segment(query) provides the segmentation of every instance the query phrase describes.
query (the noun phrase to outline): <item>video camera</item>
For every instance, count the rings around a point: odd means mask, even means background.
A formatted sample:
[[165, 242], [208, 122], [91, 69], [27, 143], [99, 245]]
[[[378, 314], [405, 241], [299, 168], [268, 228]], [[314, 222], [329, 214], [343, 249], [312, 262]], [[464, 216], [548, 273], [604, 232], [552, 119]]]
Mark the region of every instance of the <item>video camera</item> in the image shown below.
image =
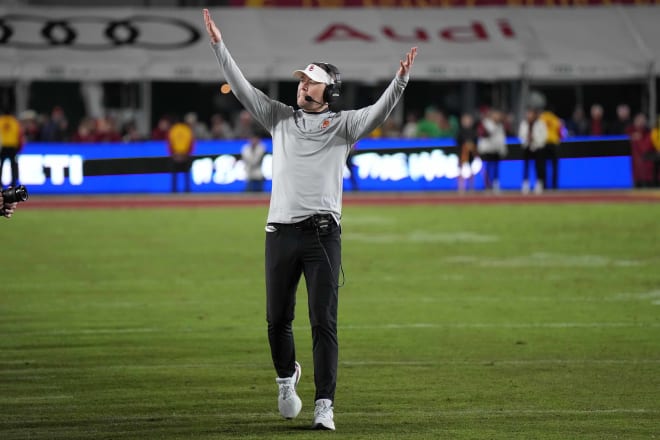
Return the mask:
[[18, 202], [24, 202], [28, 200], [29, 196], [26, 186], [20, 185], [16, 187], [10, 187], [1, 191], [4, 204], [8, 204]]

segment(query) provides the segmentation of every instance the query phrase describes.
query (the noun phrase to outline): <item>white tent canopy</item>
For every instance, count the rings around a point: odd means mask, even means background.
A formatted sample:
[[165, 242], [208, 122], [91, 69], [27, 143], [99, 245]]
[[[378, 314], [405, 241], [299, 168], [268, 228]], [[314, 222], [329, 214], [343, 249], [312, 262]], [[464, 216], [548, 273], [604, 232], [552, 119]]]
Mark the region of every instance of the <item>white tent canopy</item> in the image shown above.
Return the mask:
[[[370, 81], [390, 80], [397, 68], [398, 61], [411, 46], [420, 47], [413, 74], [417, 80], [491, 80], [518, 79], [553, 81], [643, 80], [660, 73], [660, 8], [652, 6], [559, 8], [413, 8], [311, 9], [217, 8], [212, 11], [227, 45], [247, 77], [253, 80], [292, 80], [291, 71], [313, 61], [327, 61], [339, 66], [344, 79]], [[0, 80], [151, 80], [218, 81], [221, 77], [203, 26], [201, 9], [113, 8], [22, 8], [0, 7]]]

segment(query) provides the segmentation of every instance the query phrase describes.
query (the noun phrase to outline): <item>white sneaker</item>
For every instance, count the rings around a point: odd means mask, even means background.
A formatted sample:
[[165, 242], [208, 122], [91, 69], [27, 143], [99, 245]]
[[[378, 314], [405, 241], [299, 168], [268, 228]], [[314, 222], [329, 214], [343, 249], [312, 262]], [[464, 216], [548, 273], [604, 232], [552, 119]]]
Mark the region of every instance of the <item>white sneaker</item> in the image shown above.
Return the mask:
[[295, 371], [293, 376], [286, 378], [276, 378], [276, 382], [279, 386], [278, 403], [278, 408], [281, 415], [287, 419], [292, 419], [298, 416], [302, 407], [302, 402], [296, 392], [296, 388], [301, 376], [301, 367], [299, 363], [295, 361]]
[[328, 430], [335, 431], [335, 426], [333, 418], [333, 410], [332, 401], [328, 399], [320, 399], [315, 401], [314, 421], [311, 429], [324, 430]]
[[521, 190], [522, 194], [529, 194], [530, 190], [530, 188], [528, 180], [523, 180], [522, 186]]
[[537, 194], [542, 194], [544, 189], [543, 181], [537, 180], [534, 189], [534, 193]]
[[494, 195], [495, 194], [499, 194], [501, 193], [500, 188], [499, 180], [493, 180], [492, 187]]

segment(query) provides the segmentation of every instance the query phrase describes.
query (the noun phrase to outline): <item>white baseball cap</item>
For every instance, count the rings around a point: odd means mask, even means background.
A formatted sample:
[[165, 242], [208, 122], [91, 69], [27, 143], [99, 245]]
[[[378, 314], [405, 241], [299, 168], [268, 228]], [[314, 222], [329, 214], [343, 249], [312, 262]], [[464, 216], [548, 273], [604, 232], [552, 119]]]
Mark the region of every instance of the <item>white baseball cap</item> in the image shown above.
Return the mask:
[[315, 64], [310, 64], [303, 70], [295, 70], [292, 75], [297, 78], [301, 78], [303, 74], [307, 76], [314, 81], [321, 83], [329, 84], [333, 84], [334, 82], [333, 78], [321, 67]]

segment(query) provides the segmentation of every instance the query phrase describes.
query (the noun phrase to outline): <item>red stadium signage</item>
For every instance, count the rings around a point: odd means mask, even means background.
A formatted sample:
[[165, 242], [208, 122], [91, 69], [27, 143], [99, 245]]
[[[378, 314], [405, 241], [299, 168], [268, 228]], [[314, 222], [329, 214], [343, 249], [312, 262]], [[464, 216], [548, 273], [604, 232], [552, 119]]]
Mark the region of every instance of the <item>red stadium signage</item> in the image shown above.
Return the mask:
[[[393, 60], [412, 46], [418, 46], [423, 54], [416, 62], [414, 80], [514, 80], [524, 77], [533, 81], [648, 80], [650, 75], [660, 75], [660, 25], [660, 7], [635, 7], [547, 8], [429, 8], [424, 10], [349, 8], [319, 14], [319, 9], [301, 8], [296, 11], [296, 32], [291, 32], [291, 11], [284, 8], [226, 8], [218, 12], [225, 35], [231, 35], [231, 49], [240, 59], [244, 75], [256, 81], [291, 80], [291, 68], [319, 55], [343, 65], [342, 76], [347, 81], [385, 81], [390, 79]], [[10, 8], [0, 8], [0, 80], [68, 80], [139, 81], [148, 80], [217, 81], [220, 74], [217, 61], [210, 50], [199, 11], [192, 8], [153, 11], [145, 8], [82, 9]]]
[[[451, 26], [437, 30], [437, 36], [442, 40], [454, 43], [469, 43], [489, 40], [489, 35], [483, 23], [479, 21], [472, 21], [470, 25], [464, 26]], [[330, 41], [344, 41], [357, 40], [367, 42], [377, 41], [378, 35], [370, 34], [344, 23], [331, 23], [313, 40], [318, 43], [324, 43]], [[436, 31], [422, 28], [415, 28], [412, 33], [390, 26], [382, 26], [381, 31], [383, 36], [393, 41], [405, 43], [418, 43], [431, 41]], [[515, 33], [510, 23], [505, 19], [501, 19], [496, 21], [498, 28], [504, 38], [515, 38]]]
[[353, 7], [358, 8], [371, 7], [402, 8], [451, 7], [516, 7], [525, 6], [544, 7], [567, 6], [607, 6], [620, 4], [625, 5], [649, 5], [660, 4], [660, 0], [231, 0], [230, 5], [236, 7], [260, 7], [335, 8]]

